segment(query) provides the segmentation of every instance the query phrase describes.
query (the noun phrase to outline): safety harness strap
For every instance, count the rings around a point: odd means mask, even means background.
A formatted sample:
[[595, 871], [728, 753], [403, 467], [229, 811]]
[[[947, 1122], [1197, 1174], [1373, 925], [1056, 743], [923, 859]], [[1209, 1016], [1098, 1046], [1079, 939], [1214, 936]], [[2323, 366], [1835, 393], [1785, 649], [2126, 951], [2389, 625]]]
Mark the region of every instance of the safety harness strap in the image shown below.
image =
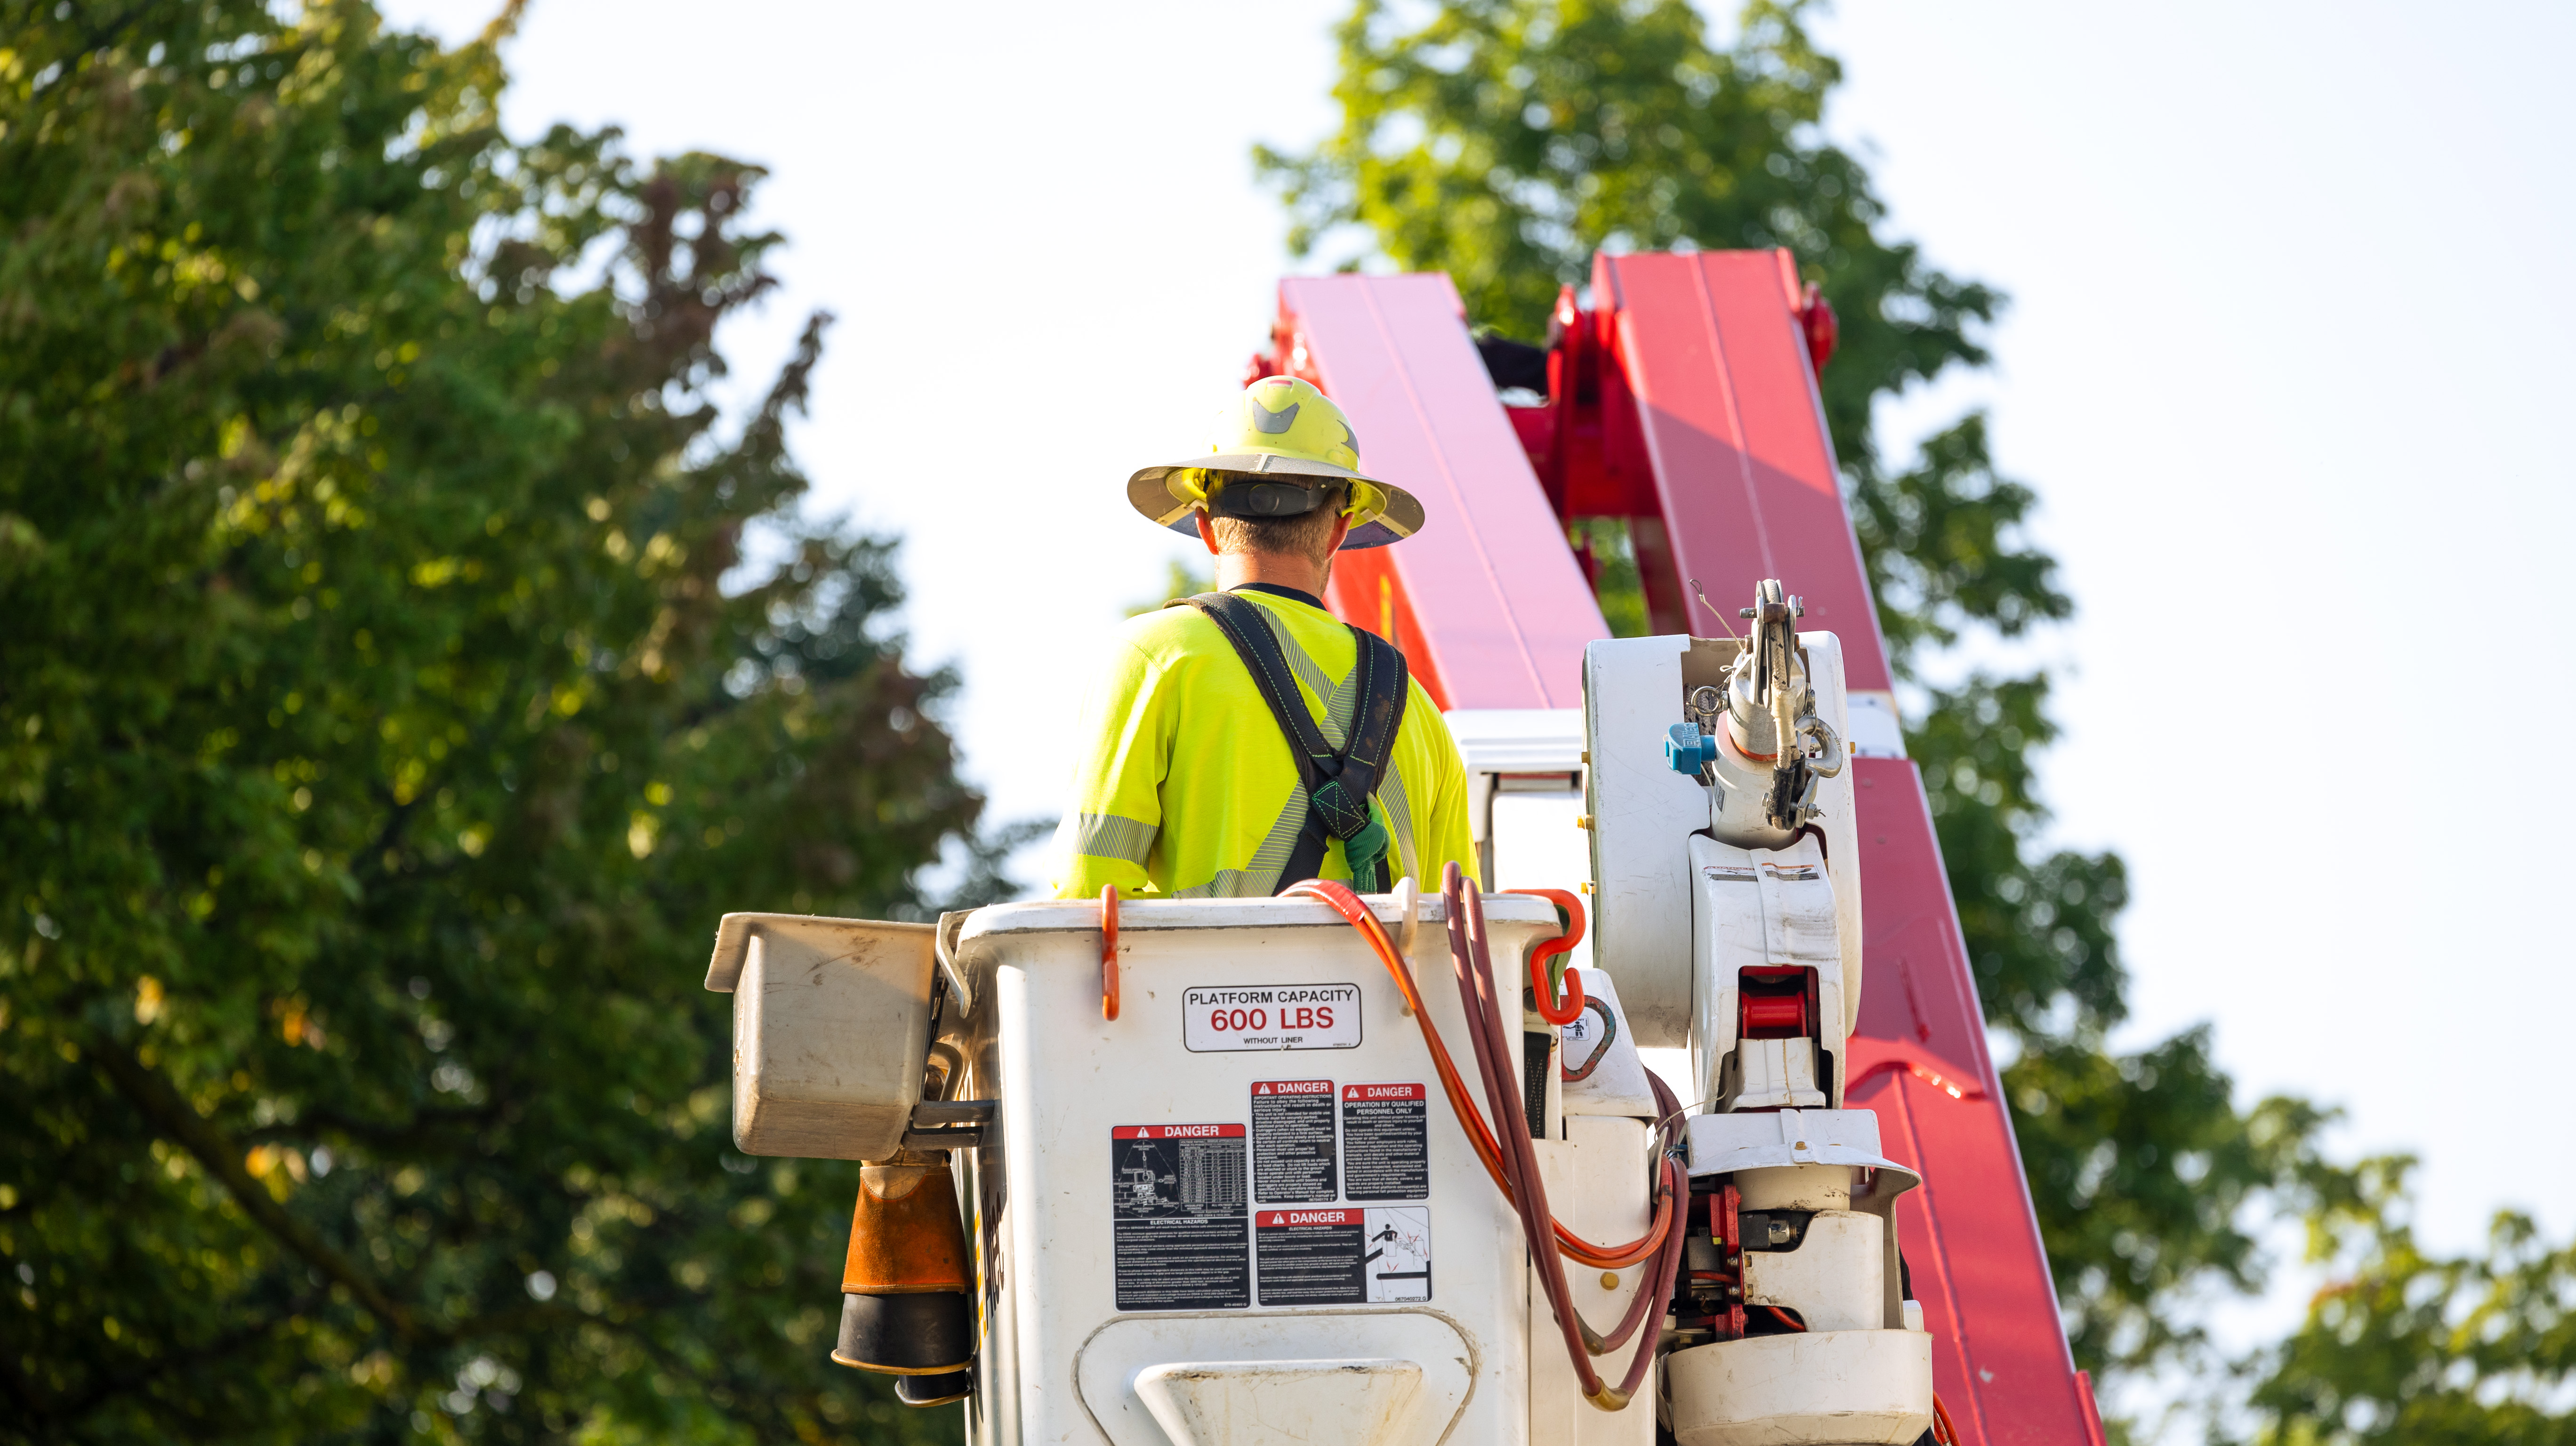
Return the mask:
[[1383, 892], [1393, 885], [1389, 836], [1370, 802], [1379, 785], [1408, 701], [1408, 674], [1402, 654], [1384, 639], [1356, 626], [1349, 628], [1358, 647], [1358, 707], [1344, 749], [1333, 750], [1305, 705], [1278, 641], [1256, 604], [1225, 592], [1196, 595], [1187, 602], [1214, 622], [1235, 649], [1286, 737], [1309, 801], [1306, 818], [1274, 893], [1319, 873], [1329, 839], [1342, 839], [1358, 892]]

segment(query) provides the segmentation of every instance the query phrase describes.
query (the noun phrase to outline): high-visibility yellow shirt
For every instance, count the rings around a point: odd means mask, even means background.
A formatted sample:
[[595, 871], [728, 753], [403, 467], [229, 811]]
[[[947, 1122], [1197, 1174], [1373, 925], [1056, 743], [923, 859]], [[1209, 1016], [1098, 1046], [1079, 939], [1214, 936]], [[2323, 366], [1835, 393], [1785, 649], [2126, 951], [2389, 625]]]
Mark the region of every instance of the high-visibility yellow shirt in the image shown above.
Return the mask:
[[[1191, 606], [1172, 606], [1133, 620], [1121, 631], [1103, 674], [1087, 696], [1078, 728], [1074, 798], [1057, 836], [1051, 880], [1057, 898], [1095, 897], [1111, 883], [1124, 895], [1186, 898], [1270, 896], [1277, 889], [1309, 807], [1289, 741], [1239, 656], [1217, 625]], [[1409, 699], [1374, 800], [1392, 838], [1389, 878], [1414, 877], [1426, 890], [1437, 891], [1444, 864], [1454, 860], [1471, 881], [1477, 876], [1463, 763], [1437, 706], [1417, 682], [1408, 679]], [[1342, 748], [1358, 707], [1357, 644], [1346, 625], [1321, 608], [1264, 591], [1240, 590], [1272, 628], [1304, 700], [1329, 745]], [[1349, 880], [1343, 843], [1329, 839], [1320, 877]]]

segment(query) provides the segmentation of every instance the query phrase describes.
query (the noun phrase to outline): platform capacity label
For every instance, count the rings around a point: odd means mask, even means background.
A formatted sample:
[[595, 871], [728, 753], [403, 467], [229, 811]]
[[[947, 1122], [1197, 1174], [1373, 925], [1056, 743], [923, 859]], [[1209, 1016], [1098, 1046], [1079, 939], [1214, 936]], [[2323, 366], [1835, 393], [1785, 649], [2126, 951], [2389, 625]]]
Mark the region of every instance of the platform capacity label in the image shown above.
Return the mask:
[[1259, 1081], [1251, 1087], [1251, 1155], [1255, 1204], [1330, 1203], [1338, 1198], [1339, 1177], [1336, 1142], [1335, 1091], [1331, 1080]]
[[1245, 1125], [1223, 1123], [1125, 1126], [1112, 1128], [1115, 1296], [1119, 1310], [1239, 1309], [1250, 1305], [1250, 1254]]
[[1419, 1083], [1345, 1084], [1341, 1094], [1344, 1197], [1355, 1201], [1425, 1199], [1430, 1194], [1427, 1149], [1428, 1090]]
[[1354, 984], [1194, 987], [1184, 993], [1184, 1044], [1192, 1052], [1354, 1048], [1362, 1042], [1360, 989]]
[[1432, 1296], [1429, 1209], [1422, 1207], [1371, 1207], [1300, 1210], [1258, 1211], [1256, 1234], [1260, 1302], [1265, 1306], [1346, 1304], [1427, 1301]]

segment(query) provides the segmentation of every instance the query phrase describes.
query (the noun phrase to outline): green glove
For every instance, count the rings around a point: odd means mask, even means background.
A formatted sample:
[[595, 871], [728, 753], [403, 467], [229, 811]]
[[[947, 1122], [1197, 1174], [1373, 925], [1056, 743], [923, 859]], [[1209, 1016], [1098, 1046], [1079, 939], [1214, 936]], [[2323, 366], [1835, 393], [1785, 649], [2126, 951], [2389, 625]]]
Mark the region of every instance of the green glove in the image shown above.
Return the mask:
[[1354, 891], [1364, 893], [1381, 893], [1390, 890], [1393, 881], [1388, 877], [1391, 836], [1376, 807], [1372, 806], [1366, 823], [1356, 832], [1344, 840], [1345, 854], [1352, 872]]

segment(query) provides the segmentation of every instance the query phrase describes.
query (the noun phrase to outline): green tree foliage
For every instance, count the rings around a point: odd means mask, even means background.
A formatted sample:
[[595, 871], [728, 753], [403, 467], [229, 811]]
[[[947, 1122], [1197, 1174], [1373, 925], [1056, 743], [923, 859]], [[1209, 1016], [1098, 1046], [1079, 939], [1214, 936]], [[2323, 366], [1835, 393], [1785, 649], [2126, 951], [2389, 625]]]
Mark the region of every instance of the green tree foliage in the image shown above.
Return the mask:
[[[2053, 738], [2046, 673], [1957, 675], [1953, 648], [1973, 635], [2010, 640], [2071, 613], [2051, 558], [2024, 535], [2035, 495], [1992, 471], [1983, 418], [1971, 415], [1928, 441], [1901, 471], [1885, 466], [1871, 429], [1874, 403], [1947, 369], [1986, 361], [1976, 334], [2002, 304], [1996, 290], [1931, 268], [1914, 244], [1890, 236], [1864, 167], [1819, 130], [1840, 67], [1807, 36], [1802, 4], [1754, 0], [1722, 49], [1684, 0], [1460, 0], [1425, 6], [1359, 0], [1338, 32], [1340, 129], [1309, 154], [1255, 153], [1291, 209], [1291, 247], [1329, 263], [1450, 271], [1476, 322], [1533, 337], [1562, 283], [1583, 283], [1595, 249], [1789, 247], [1842, 318], [1842, 344], [1820, 381], [1893, 664], [1924, 705], [1908, 735], [1927, 787], [1989, 1024], [2017, 1053], [2005, 1076], [2025, 1161], [2079, 1361], [2092, 1368], [2145, 1364], [2190, 1340], [2167, 1303], [2198, 1281], [2251, 1287], [2260, 1263], [2243, 1208], [2263, 1193], [2298, 1189], [2320, 1115], [2285, 1099], [2239, 1114], [2198, 1030], [2122, 1058], [2104, 1045], [2126, 1008], [2113, 926], [2127, 889], [2118, 856], [2046, 849], [2030, 757]], [[1635, 576], [1614, 524], [1588, 523], [1608, 581]], [[1641, 626], [1642, 609], [1610, 587], [1604, 613]]]
[[886, 541], [800, 524], [783, 423], [803, 401], [823, 318], [748, 416], [719, 417], [717, 325], [771, 286], [742, 215], [757, 170], [704, 154], [639, 167], [608, 132], [509, 142], [495, 124], [503, 77], [489, 40], [454, 51], [381, 28], [363, 0], [92, 3], [10, 5], [0, 58], [0, 841], [0, 1440], [925, 1439], [954, 1435], [954, 1413], [902, 1414], [876, 1380], [826, 1364], [855, 1166], [752, 1161], [729, 1150], [727, 1003], [700, 990], [712, 921], [747, 901], [857, 915], [916, 910], [915, 875], [977, 819], [934, 713], [950, 680], [907, 671], [886, 614], [899, 598]]
[[[2126, 977], [2114, 931], [2128, 888], [2120, 857], [2040, 845], [2049, 815], [2036, 794], [2035, 754], [2056, 738], [2045, 670], [2013, 677], [1977, 670], [1947, 686], [1925, 686], [1907, 746], [1921, 769], [1987, 1023], [2015, 1052], [2002, 1074], [2036, 1211], [2078, 1362], [2092, 1369], [2135, 1368], [2198, 1346], [2205, 1337], [2182, 1304], [2191, 1288], [2210, 1281], [2244, 1292], [2261, 1286], [2266, 1262], [2257, 1237], [2266, 1214], [2306, 1208], [2320, 1167], [2314, 1150], [2328, 1114], [2303, 1100], [2273, 1097], [2240, 1114], [2203, 1028], [2188, 1030], [2129, 1056], [2108, 1050], [2105, 1037], [2126, 1015]], [[1992, 471], [1983, 418], [1974, 414], [1924, 442], [1912, 466], [1885, 478], [1850, 469], [1852, 514], [1898, 676], [1917, 681], [1975, 629], [2008, 639], [2071, 612], [2048, 559], [2021, 533], [2036, 494]]]
[[2322, 1179], [2311, 1221], [2311, 1254], [2339, 1265], [2335, 1280], [2316, 1295], [2303, 1328], [2262, 1358], [2250, 1403], [2258, 1446], [2564, 1446], [2576, 1437], [2576, 1246], [2550, 1248], [2529, 1218], [2508, 1211], [2495, 1217], [2483, 1255], [2446, 1260], [2423, 1253], [2403, 1219], [2405, 1175], [2413, 1162], [2391, 1157]]
[[1292, 213], [1291, 250], [1333, 263], [1381, 258], [1405, 269], [1447, 269], [1476, 321], [1521, 338], [1540, 335], [1561, 284], [1588, 282], [1594, 251], [1789, 246], [1811, 264], [1844, 315], [1841, 342], [1825, 384], [1827, 410], [1847, 467], [1870, 467], [1869, 410], [1874, 397], [1986, 355], [1970, 335], [2000, 304], [1997, 292], [1928, 267], [1916, 246], [1877, 234], [1883, 211], [1858, 160], [1822, 140], [1817, 125], [1840, 66], [1809, 42], [1796, 4], [1751, 4], [1733, 48], [1712, 49], [1698, 11], [1684, 0], [1453, 0], [1435, 7], [1360, 0], [1338, 29], [1341, 130], [1303, 157], [1258, 148], [1255, 165], [1280, 187]]

